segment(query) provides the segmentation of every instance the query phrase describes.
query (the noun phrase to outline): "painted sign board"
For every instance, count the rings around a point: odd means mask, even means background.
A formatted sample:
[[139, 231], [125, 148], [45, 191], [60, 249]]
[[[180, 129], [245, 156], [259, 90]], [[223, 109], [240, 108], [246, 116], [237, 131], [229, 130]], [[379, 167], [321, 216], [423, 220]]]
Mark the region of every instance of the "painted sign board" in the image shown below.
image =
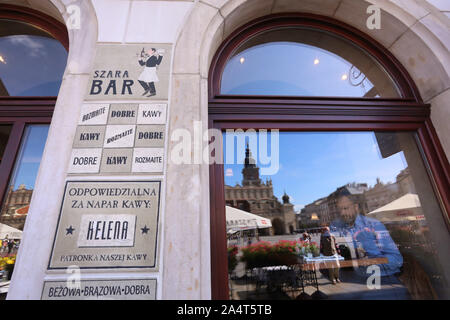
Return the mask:
[[155, 268], [158, 238], [161, 181], [67, 181], [63, 199], [52, 251], [48, 269], [60, 269], [75, 265], [82, 269], [97, 268]]
[[122, 100], [126, 99], [135, 100], [166, 100], [168, 96], [169, 79], [170, 73], [171, 45], [165, 44], [128, 44], [124, 45], [116, 44], [98, 44], [97, 47], [93, 70], [90, 77], [88, 91], [86, 96], [86, 100]]
[[157, 279], [112, 279], [110, 280], [83, 280], [79, 281], [78, 285], [71, 282], [63, 281], [45, 281], [41, 298], [41, 300], [129, 300], [156, 300]]
[[142, 104], [134, 103], [85, 103], [82, 107], [74, 139], [72, 153], [68, 170], [68, 174], [112, 174], [135, 173], [141, 174], [146, 173], [159, 174], [163, 173], [167, 103], [146, 103]]

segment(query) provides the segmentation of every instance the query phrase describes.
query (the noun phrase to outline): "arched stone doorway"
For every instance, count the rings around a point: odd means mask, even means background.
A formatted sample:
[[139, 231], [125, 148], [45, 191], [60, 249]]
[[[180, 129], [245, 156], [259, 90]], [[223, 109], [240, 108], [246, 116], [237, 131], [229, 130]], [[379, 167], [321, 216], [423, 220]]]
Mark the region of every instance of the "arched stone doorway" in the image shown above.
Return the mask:
[[[440, 118], [449, 102], [444, 97], [448, 95], [449, 79], [448, 55], [442, 47], [442, 42], [437, 33], [432, 31], [424, 17], [436, 17], [435, 13], [426, 10], [425, 6], [403, 8], [391, 3], [380, 4], [382, 11], [382, 21], [386, 22], [382, 30], [366, 30], [365, 8], [379, 1], [350, 1], [330, 0], [319, 4], [315, 1], [259, 0], [237, 1], [226, 1], [207, 0], [196, 3], [177, 41], [174, 54], [173, 76], [174, 88], [172, 92], [171, 119], [170, 128], [192, 128], [194, 121], [201, 121], [203, 128], [207, 127], [208, 96], [211, 92], [208, 82], [210, 63], [220, 44], [239, 27], [252, 20], [267, 15], [282, 12], [307, 12], [334, 18], [345, 22], [368, 34], [380, 42], [400, 61], [417, 85], [423, 100], [432, 104], [432, 120], [441, 138], [448, 134], [445, 125], [439, 124]], [[173, 198], [173, 204], [168, 204], [167, 210], [175, 210], [184, 204], [190, 207], [182, 195], [192, 191], [192, 181], [198, 182], [199, 189], [194, 194], [204, 199], [209, 199], [210, 190], [208, 185], [199, 183], [209, 175], [209, 165], [198, 165], [189, 178], [181, 182], [175, 172], [184, 172], [186, 168], [175, 167], [168, 164], [167, 186], [180, 191]], [[215, 219], [214, 214], [210, 214], [215, 208], [215, 204], [204, 201], [192, 209], [202, 222], [211, 221], [211, 228], [225, 228], [224, 221]], [[202, 274], [201, 281], [208, 287], [210, 272], [208, 260], [199, 265]], [[211, 236], [210, 229], [202, 227], [197, 230], [200, 239], [206, 239]], [[416, 52], [426, 52], [426, 60], [420, 67], [415, 61], [422, 61]], [[201, 252], [210, 250], [209, 245], [202, 241]], [[192, 112], [190, 117], [186, 117], [184, 113], [187, 105]], [[444, 148], [448, 156], [450, 149], [449, 142], [444, 142]], [[432, 135], [434, 131], [430, 120], [427, 124]], [[353, 13], [347, 17], [344, 13], [349, 11]], [[174, 145], [169, 143], [169, 152]], [[443, 162], [437, 161], [437, 165], [441, 166]], [[418, 50], [407, 50], [414, 47]], [[167, 292], [171, 292], [171, 288], [167, 288]]]
[[272, 226], [274, 235], [281, 235], [285, 234], [285, 227], [284, 223], [281, 219], [277, 218], [276, 218], [272, 220]]
[[[72, 120], [79, 116], [79, 108], [82, 104], [87, 77], [92, 67], [97, 36], [97, 20], [94, 10], [90, 1], [81, 1], [76, 3], [79, 7], [80, 17], [83, 24], [83, 28], [73, 28], [67, 8], [71, 3], [59, 0], [31, 1], [27, 6], [3, 5], [0, 10], [4, 10], [27, 19], [27, 15], [31, 15], [45, 22], [47, 16], [54, 18], [66, 27], [69, 38], [69, 53], [63, 79], [54, 108], [53, 115], [45, 148], [35, 185], [33, 196], [24, 229], [24, 233], [8, 293], [8, 299], [41, 299], [43, 281], [48, 263], [48, 257], [53, 239], [49, 237], [41, 238], [42, 230], [55, 230], [61, 204], [53, 199], [58, 199], [64, 189], [65, 179], [65, 165], [69, 160], [71, 145], [66, 142], [71, 140], [77, 124]], [[36, 236], [42, 239], [36, 247]]]

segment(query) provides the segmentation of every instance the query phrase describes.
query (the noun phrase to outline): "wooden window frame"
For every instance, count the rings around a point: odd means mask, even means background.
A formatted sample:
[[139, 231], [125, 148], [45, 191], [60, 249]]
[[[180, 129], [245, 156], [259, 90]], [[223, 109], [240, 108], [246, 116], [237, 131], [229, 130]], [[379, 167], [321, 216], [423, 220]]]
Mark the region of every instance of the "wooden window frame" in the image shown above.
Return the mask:
[[[355, 28], [329, 17], [303, 13], [272, 15], [260, 18], [246, 24], [235, 31], [222, 43], [212, 61], [209, 74], [209, 100], [208, 115], [209, 127], [221, 130], [232, 129], [278, 129], [286, 131], [415, 131], [417, 141], [436, 195], [441, 205], [449, 231], [450, 205], [450, 166], [430, 119], [430, 105], [423, 103], [417, 88], [406, 70], [394, 56], [375, 40]], [[314, 28], [332, 33], [351, 41], [374, 57], [388, 73], [397, 85], [402, 98], [387, 99], [383, 98], [302, 97], [274, 96], [220, 95], [220, 82], [222, 73], [228, 60], [236, 48], [252, 36], [262, 31], [286, 26]], [[228, 278], [224, 180], [223, 164], [211, 164], [210, 169], [210, 213], [211, 247], [211, 283], [213, 299], [229, 299]]]
[[[32, 124], [50, 124], [52, 117], [56, 101], [56, 97], [52, 96], [0, 96], [0, 125], [11, 125], [12, 127], [0, 166], [0, 198], [2, 206], [6, 195], [11, 177], [21, 145], [26, 126]], [[6, 4], [0, 4], [0, 19], [8, 19], [28, 23], [46, 31], [62, 44], [68, 53], [69, 50], [69, 40], [67, 30], [64, 24], [53, 18], [39, 11], [24, 7]]]

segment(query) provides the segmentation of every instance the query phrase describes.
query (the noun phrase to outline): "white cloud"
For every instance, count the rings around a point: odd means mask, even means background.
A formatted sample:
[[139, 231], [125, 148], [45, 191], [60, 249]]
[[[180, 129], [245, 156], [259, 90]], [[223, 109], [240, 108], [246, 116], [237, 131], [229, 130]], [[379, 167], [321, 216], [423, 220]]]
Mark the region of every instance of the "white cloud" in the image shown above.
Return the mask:
[[43, 51], [44, 45], [40, 42], [27, 35], [18, 35], [14, 36], [8, 37], [9, 42], [13, 44], [17, 44], [22, 45], [29, 48], [31, 50], [30, 55], [34, 57], [45, 55], [45, 51]]

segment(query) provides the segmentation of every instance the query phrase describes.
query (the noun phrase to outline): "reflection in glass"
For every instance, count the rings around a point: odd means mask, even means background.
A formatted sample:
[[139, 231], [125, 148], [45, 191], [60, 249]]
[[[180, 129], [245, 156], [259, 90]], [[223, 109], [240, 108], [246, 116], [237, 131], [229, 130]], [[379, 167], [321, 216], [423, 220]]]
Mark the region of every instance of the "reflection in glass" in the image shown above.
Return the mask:
[[10, 239], [21, 239], [21, 234], [29, 208], [30, 203], [38, 170], [45, 144], [48, 132], [49, 125], [29, 125], [26, 128], [16, 162], [2, 206], [0, 216], [0, 223], [6, 225], [4, 233], [8, 234]]
[[4, 156], [4, 154], [9, 137], [12, 127], [11, 125], [0, 125], [0, 164]]
[[57, 96], [65, 67], [67, 58], [67, 52], [60, 42], [51, 37], [49, 34], [42, 30], [23, 22], [0, 19], [0, 96]]
[[321, 31], [301, 28], [285, 28], [279, 30], [264, 32], [253, 37], [237, 48], [225, 66], [221, 81], [221, 94], [257, 95], [306, 96], [377, 97], [399, 97], [396, 86], [391, 79], [378, 63], [366, 53], [349, 42], [338, 37]]
[[[231, 152], [243, 161], [225, 162], [225, 192], [230, 294], [231, 299], [446, 299], [450, 296], [448, 281], [450, 276], [450, 237], [444, 221], [445, 217], [435, 196], [414, 137], [413, 133], [367, 132], [337, 132], [333, 133], [281, 132], [278, 141], [268, 139], [268, 150], [277, 150], [273, 147], [276, 142], [279, 148], [279, 170], [273, 175], [262, 175], [263, 169], [273, 164], [262, 158], [267, 152], [261, 148], [263, 137], [259, 134], [245, 146], [242, 133], [225, 133], [224, 158]], [[272, 162], [276, 157], [269, 151]]]

